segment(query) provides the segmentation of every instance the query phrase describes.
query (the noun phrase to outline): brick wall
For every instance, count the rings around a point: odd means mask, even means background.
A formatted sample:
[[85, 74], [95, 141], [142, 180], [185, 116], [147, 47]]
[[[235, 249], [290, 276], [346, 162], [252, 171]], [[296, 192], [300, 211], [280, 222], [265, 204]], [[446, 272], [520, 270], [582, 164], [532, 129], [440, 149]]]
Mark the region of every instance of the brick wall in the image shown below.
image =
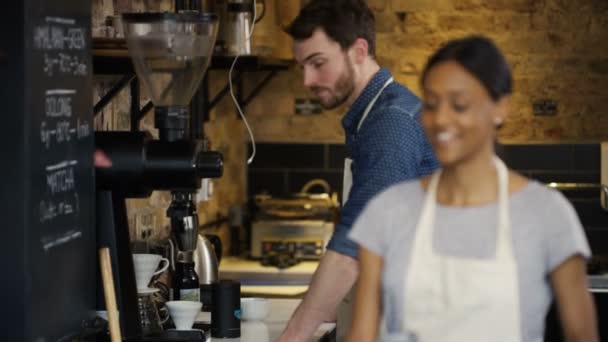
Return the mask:
[[[420, 95], [418, 79], [427, 57], [444, 41], [476, 32], [493, 38], [506, 55], [513, 68], [515, 87], [511, 114], [500, 134], [501, 141], [505, 142], [602, 140], [608, 138], [608, 117], [605, 104], [608, 99], [608, 31], [608, 2], [600, 0], [567, 1], [563, 0], [367, 0], [377, 15], [377, 51], [380, 64], [389, 68], [398, 80]], [[292, 72], [283, 74], [252, 104], [250, 114], [258, 139], [271, 142], [343, 142], [339, 120], [344, 109], [311, 117], [293, 116], [293, 98], [310, 96], [302, 86], [301, 74], [295, 67]], [[558, 102], [558, 115], [550, 117], [533, 116], [531, 103], [538, 99], [552, 99]]]

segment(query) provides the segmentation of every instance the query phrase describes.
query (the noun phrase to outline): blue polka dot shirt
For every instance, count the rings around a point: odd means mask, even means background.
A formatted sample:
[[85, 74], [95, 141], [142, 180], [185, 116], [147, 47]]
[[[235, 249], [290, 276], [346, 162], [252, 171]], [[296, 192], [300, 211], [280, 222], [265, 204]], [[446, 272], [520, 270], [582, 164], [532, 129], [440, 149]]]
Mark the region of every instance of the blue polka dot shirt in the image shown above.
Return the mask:
[[346, 146], [353, 161], [352, 167], [353, 183], [348, 199], [341, 209], [341, 216], [334, 233], [327, 247], [331, 250], [357, 259], [358, 245], [347, 237], [351, 227], [370, 199], [391, 185], [410, 179], [431, 173], [439, 166], [432, 149], [419, 123], [420, 112], [422, 107], [420, 99], [406, 88], [395, 81], [386, 87], [357, 131], [357, 127], [367, 106], [378, 93], [392, 74], [386, 69], [382, 68], [373, 77], [342, 120], [342, 124], [345, 131]]

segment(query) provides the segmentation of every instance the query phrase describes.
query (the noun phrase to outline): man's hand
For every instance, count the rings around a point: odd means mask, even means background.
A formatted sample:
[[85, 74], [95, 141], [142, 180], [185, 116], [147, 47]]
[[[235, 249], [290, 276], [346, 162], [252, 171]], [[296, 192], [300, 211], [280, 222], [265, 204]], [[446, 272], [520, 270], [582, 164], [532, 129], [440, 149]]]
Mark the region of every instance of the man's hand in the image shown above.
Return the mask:
[[97, 167], [103, 168], [107, 168], [112, 166], [112, 162], [111, 161], [104, 152], [100, 150], [96, 150], [94, 154], [94, 166]]
[[321, 260], [306, 294], [291, 318], [285, 330], [279, 338], [277, 342], [304, 342], [309, 341], [321, 323], [335, 320], [337, 307], [356, 281], [358, 274], [358, 261], [350, 257], [328, 250]]

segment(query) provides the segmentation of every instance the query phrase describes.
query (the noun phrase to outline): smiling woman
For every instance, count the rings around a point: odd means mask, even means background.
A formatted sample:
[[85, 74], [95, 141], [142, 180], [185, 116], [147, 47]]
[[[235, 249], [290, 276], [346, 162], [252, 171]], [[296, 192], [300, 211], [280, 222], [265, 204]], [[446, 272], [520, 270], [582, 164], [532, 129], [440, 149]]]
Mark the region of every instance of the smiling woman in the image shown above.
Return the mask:
[[469, 39], [468, 46], [459, 41], [451, 42], [430, 59], [423, 73], [421, 81], [424, 94], [424, 103], [422, 123], [426, 133], [434, 147], [436, 154], [444, 166], [471, 157], [482, 150], [482, 155], [490, 156], [494, 154], [493, 147], [496, 130], [496, 126], [502, 124], [507, 114], [512, 86], [512, 81], [509, 67], [503, 57], [490, 41], [477, 37]]
[[421, 79], [424, 95], [421, 121], [425, 132], [443, 168], [430, 176], [396, 185], [372, 199], [353, 227], [349, 236], [360, 244], [360, 275], [350, 341], [374, 341], [379, 332], [385, 341], [450, 342], [514, 341], [529, 342], [543, 340], [545, 316], [553, 295], [557, 302], [566, 341], [597, 341], [595, 312], [586, 286], [585, 259], [591, 255], [581, 224], [573, 208], [560, 193], [511, 171], [495, 156], [494, 145], [497, 127], [507, 116], [512, 85], [509, 67], [501, 53], [489, 39], [475, 36], [449, 42], [430, 58]]

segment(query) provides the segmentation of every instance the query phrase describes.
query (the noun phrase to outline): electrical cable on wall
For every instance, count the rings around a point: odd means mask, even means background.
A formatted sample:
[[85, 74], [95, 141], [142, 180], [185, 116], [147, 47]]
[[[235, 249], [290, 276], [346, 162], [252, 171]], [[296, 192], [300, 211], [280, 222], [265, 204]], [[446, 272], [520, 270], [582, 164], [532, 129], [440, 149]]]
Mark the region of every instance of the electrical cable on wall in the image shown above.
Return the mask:
[[[244, 123], [248, 131], [251, 140], [252, 146], [252, 152], [247, 161], [247, 165], [251, 164], [254, 159], [256, 152], [256, 146], [253, 134], [251, 129], [241, 107], [237, 100], [233, 90], [232, 78], [232, 74], [237, 61], [241, 54], [237, 53], [231, 66], [228, 77], [230, 92], [230, 94], [239, 114], [243, 120]], [[256, 0], [252, 0], [253, 2], [253, 16], [251, 22], [251, 28], [245, 40], [250, 40], [252, 36], [254, 31], [257, 13], [256, 6]]]

